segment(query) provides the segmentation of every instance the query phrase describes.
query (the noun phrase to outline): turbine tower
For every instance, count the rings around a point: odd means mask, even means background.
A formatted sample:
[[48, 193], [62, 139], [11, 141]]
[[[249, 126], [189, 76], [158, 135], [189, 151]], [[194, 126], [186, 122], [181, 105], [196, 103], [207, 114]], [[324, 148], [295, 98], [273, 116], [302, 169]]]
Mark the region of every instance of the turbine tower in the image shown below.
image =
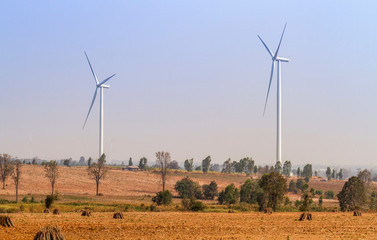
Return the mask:
[[276, 150], [276, 161], [281, 163], [281, 112], [282, 114], [281, 107], [281, 102], [282, 96], [281, 85], [282, 87], [281, 80], [281, 62], [289, 62], [288, 58], [279, 57], [278, 54], [283, 37], [287, 23], [286, 23], [283, 30], [280, 40], [279, 44], [275, 53], [274, 55], [259, 35], [258, 36], [258, 37], [266, 48], [272, 59], [272, 64], [270, 78], [264, 107], [263, 116], [264, 116], [268, 99], [272, 80], [275, 67], [275, 62], [277, 65], [277, 134], [276, 145], [277, 143]]
[[100, 126], [99, 127], [99, 157], [101, 157], [103, 153], [103, 89], [111, 87], [109, 85], [105, 85], [106, 82], [116, 75], [114, 74], [101, 82], [99, 82], [95, 73], [92, 67], [86, 52], [84, 52], [89, 65], [95, 81], [96, 86], [93, 98], [87, 115], [84, 123], [83, 128], [83, 130], [85, 126], [90, 113], [97, 95], [98, 89], [100, 90], [100, 109], [99, 118], [100, 116], [99, 122]]

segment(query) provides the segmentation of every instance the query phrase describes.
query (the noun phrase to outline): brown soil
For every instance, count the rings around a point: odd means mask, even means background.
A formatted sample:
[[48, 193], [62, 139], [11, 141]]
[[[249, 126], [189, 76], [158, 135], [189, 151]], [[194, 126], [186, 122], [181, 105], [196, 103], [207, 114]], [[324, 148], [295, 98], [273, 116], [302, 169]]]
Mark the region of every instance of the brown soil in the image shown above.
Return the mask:
[[180, 212], [125, 212], [125, 220], [112, 219], [113, 213], [98, 213], [90, 218], [82, 218], [79, 213], [64, 213], [60, 215], [32, 214], [12, 214], [12, 219], [15, 224], [15, 228], [8, 228], [0, 227], [0, 239], [32, 239], [42, 226], [51, 225], [59, 225], [62, 233], [67, 239], [289, 239], [326, 239], [377, 239], [377, 214], [365, 213], [362, 217], [354, 218], [352, 212], [346, 213], [316, 213], [312, 221], [297, 221], [297, 213], [283, 213], [277, 212], [271, 215], [267, 215], [263, 213], [202, 213]]

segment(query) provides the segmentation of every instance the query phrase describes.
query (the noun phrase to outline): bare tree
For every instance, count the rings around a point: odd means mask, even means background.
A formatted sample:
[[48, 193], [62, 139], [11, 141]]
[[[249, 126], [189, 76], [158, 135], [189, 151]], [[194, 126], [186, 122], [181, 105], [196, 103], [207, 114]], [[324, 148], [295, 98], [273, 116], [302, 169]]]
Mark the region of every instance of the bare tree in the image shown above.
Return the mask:
[[163, 191], [165, 191], [165, 186], [167, 170], [169, 165], [171, 161], [171, 157], [169, 152], [165, 152], [161, 151], [163, 152], [157, 152], [156, 155], [157, 160], [156, 161], [159, 166], [161, 170], [161, 174], [163, 186]]
[[18, 192], [19, 184], [21, 173], [21, 169], [22, 165], [20, 160], [15, 160], [13, 164], [14, 166], [12, 174], [12, 178], [15, 184], [16, 190], [16, 202], [18, 202]]
[[51, 195], [54, 195], [54, 186], [56, 182], [56, 181], [59, 176], [58, 166], [56, 161], [51, 160], [50, 162], [46, 163], [45, 167], [44, 165], [45, 171], [45, 175], [50, 181], [52, 189], [52, 191]]
[[13, 168], [13, 167], [10, 155], [6, 154], [0, 154], [0, 177], [3, 184], [3, 189], [5, 189], [5, 182], [8, 177], [12, 174]]
[[101, 179], [104, 179], [105, 175], [108, 173], [109, 169], [109, 168], [105, 166], [106, 159], [106, 155], [105, 154], [101, 154], [103, 155], [98, 159], [98, 161], [93, 163], [89, 166], [88, 167], [87, 172], [88, 170], [88, 175], [96, 181], [96, 193], [97, 197], [99, 195], [98, 190], [99, 192], [99, 184]]

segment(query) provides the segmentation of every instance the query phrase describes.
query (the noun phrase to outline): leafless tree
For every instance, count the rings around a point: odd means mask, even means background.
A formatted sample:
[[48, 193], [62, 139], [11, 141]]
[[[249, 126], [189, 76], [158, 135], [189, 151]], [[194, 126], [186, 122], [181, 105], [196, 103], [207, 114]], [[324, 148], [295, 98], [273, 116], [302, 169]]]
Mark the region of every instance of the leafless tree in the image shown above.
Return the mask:
[[45, 175], [50, 181], [52, 189], [51, 195], [54, 195], [54, 186], [56, 182], [56, 181], [59, 176], [58, 166], [56, 161], [51, 160], [50, 162], [46, 163], [45, 167], [44, 165], [45, 171]]
[[96, 194], [98, 197], [99, 193], [99, 184], [101, 179], [104, 179], [109, 170], [109, 168], [105, 166], [106, 159], [106, 155], [105, 154], [101, 154], [103, 155], [98, 159], [98, 161], [93, 163], [89, 166], [88, 167], [87, 171], [89, 176], [96, 181]]
[[167, 171], [169, 165], [171, 161], [171, 157], [169, 152], [165, 152], [161, 151], [163, 152], [157, 152], [156, 155], [157, 160], [156, 161], [159, 166], [161, 170], [161, 174], [163, 187], [163, 191], [165, 191], [165, 186]]
[[10, 155], [6, 154], [0, 154], [0, 178], [3, 184], [3, 189], [5, 189], [5, 182], [7, 178], [11, 175], [13, 170], [13, 166]]
[[18, 192], [19, 184], [21, 173], [21, 169], [22, 165], [20, 160], [15, 160], [13, 164], [14, 166], [12, 174], [12, 178], [15, 184], [16, 190], [16, 202], [18, 202]]

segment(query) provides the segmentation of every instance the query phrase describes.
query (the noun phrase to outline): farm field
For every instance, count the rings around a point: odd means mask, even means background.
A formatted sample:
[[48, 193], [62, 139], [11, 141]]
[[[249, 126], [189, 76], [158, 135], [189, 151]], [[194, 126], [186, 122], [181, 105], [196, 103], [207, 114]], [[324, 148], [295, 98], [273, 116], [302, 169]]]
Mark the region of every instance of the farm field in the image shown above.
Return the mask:
[[365, 213], [360, 217], [355, 217], [350, 213], [313, 213], [313, 221], [298, 221], [299, 213], [274, 213], [270, 215], [262, 213], [202, 213], [180, 212], [124, 212], [124, 219], [112, 219], [112, 213], [94, 212], [92, 217], [83, 217], [78, 213], [64, 213], [60, 215], [44, 214], [17, 213], [8, 215], [12, 218], [15, 228], [0, 227], [0, 239], [32, 239], [38, 230], [43, 226], [53, 224], [60, 226], [66, 239], [377, 239], [377, 214]]
[[[99, 199], [103, 201], [107, 199], [111, 201], [132, 198], [139, 198], [145, 196], [153, 196], [156, 192], [161, 191], [161, 178], [159, 174], [152, 170], [143, 172], [122, 171], [121, 168], [111, 168], [107, 176], [100, 184], [99, 192], [105, 196]], [[55, 190], [64, 195], [95, 199], [95, 182], [88, 175], [85, 167], [69, 167], [59, 166], [59, 176], [55, 186]], [[228, 185], [233, 183], [238, 187], [244, 183], [248, 177], [244, 174], [224, 174], [216, 172], [205, 174], [201, 172], [196, 172], [176, 171], [174, 170], [169, 172], [167, 177], [166, 188], [175, 194], [174, 185], [177, 181], [187, 176], [198, 182], [201, 185], [208, 184], [214, 179], [221, 191]], [[45, 175], [43, 166], [23, 165], [19, 191], [20, 196], [32, 195], [38, 198], [39, 195], [43, 200], [46, 195], [51, 194], [51, 186]], [[313, 178], [309, 184], [309, 188], [314, 187], [315, 189], [332, 190], [337, 194], [342, 188], [345, 181], [337, 180], [322, 182], [317, 178]], [[0, 189], [0, 198], [14, 200], [15, 188], [12, 180], [8, 178], [5, 189]], [[295, 199], [301, 196], [296, 196], [290, 195]], [[295, 177], [291, 179], [297, 180]]]

